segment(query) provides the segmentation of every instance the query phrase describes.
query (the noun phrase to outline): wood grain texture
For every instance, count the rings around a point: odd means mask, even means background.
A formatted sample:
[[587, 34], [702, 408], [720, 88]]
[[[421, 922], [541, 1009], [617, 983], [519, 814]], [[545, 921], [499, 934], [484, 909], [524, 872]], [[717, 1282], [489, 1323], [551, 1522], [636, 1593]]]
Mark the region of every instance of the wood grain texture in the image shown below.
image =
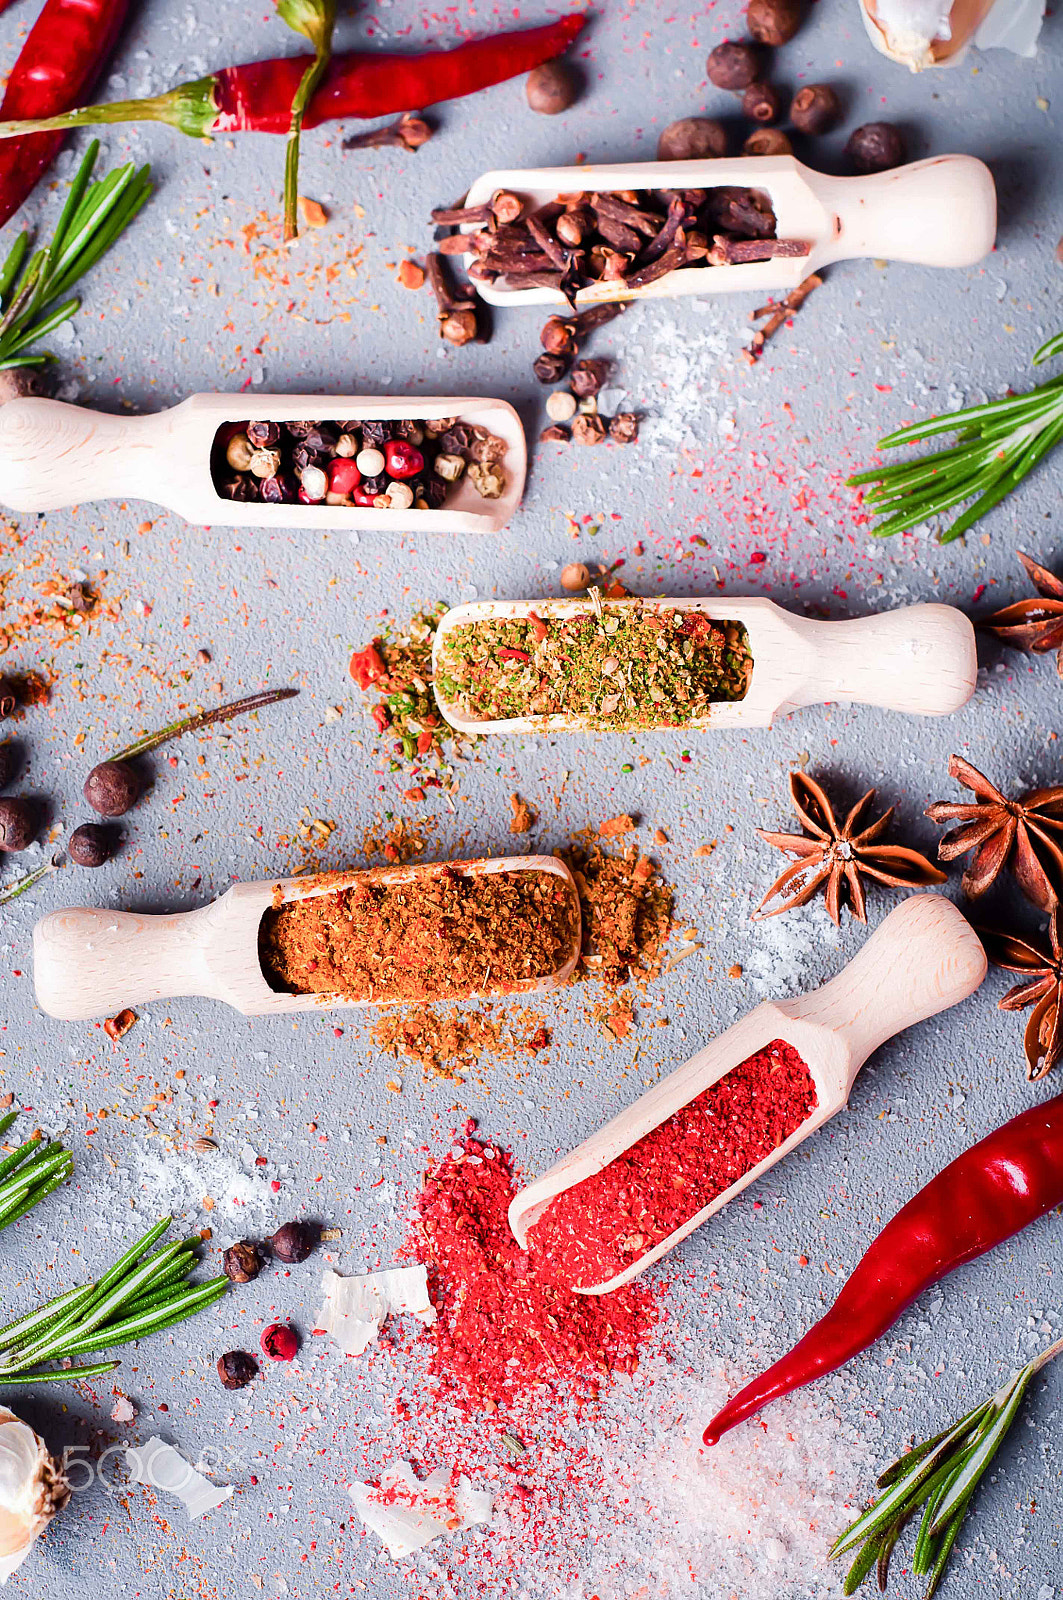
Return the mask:
[[964, 1000], [981, 985], [988, 963], [980, 940], [960, 911], [943, 896], [920, 893], [895, 908], [838, 976], [808, 995], [780, 1002], [764, 1002], [631, 1105], [514, 1198], [509, 1214], [511, 1228], [522, 1249], [527, 1247], [527, 1232], [554, 1197], [596, 1173], [765, 1045], [780, 1037], [797, 1050], [812, 1074], [818, 1098], [817, 1109], [783, 1144], [639, 1260], [605, 1284], [580, 1287], [586, 1293], [607, 1293], [641, 1274], [846, 1106], [856, 1076], [871, 1053], [892, 1035]]

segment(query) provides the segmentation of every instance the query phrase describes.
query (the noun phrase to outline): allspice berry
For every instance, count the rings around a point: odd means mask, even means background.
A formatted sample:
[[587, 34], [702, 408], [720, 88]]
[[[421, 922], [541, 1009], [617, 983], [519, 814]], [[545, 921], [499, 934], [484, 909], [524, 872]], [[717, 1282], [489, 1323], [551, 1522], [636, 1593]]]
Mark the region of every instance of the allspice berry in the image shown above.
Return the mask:
[[772, 47], [777, 47], [785, 44], [794, 37], [804, 19], [806, 10], [805, 0], [750, 0], [747, 11], [747, 26], [752, 37], [760, 43]]
[[821, 135], [831, 130], [842, 117], [842, 105], [836, 93], [827, 83], [802, 86], [794, 96], [790, 110], [790, 120], [799, 131], [812, 135]]
[[313, 1250], [315, 1241], [315, 1231], [309, 1224], [299, 1221], [285, 1223], [273, 1236], [270, 1242], [274, 1254], [278, 1259], [287, 1264], [300, 1263], [309, 1257]]
[[749, 86], [743, 95], [742, 108], [743, 114], [752, 120], [762, 124], [769, 124], [778, 120], [781, 110], [781, 97], [778, 91], [771, 85], [758, 81]]
[[67, 853], [71, 861], [80, 866], [91, 868], [99, 868], [112, 858], [113, 850], [112, 842], [108, 829], [96, 823], [87, 823], [81, 825], [71, 833], [67, 846]]
[[586, 358], [575, 362], [570, 375], [570, 386], [575, 397], [583, 398], [598, 395], [609, 373], [610, 362], [603, 358]]
[[591, 580], [591, 575], [587, 566], [582, 563], [569, 563], [561, 570], [560, 579], [562, 588], [571, 593], [579, 592], [587, 589]]
[[866, 175], [888, 170], [903, 164], [906, 159], [906, 145], [903, 135], [895, 125], [883, 122], [873, 122], [858, 127], [850, 136], [846, 146], [846, 154], [857, 173]]
[[714, 48], [707, 60], [707, 75], [715, 87], [734, 91], [743, 91], [758, 79], [761, 66], [761, 54], [756, 46], [747, 42], [726, 41]]
[[532, 111], [547, 115], [555, 115], [568, 109], [577, 99], [577, 84], [571, 69], [557, 59], [539, 66], [530, 73], [526, 81], [526, 93], [528, 105]]
[[246, 1283], [258, 1276], [262, 1266], [262, 1259], [255, 1244], [250, 1241], [242, 1240], [226, 1249], [223, 1255], [223, 1271], [232, 1282], [241, 1284]]
[[727, 134], [722, 124], [716, 120], [704, 117], [688, 117], [673, 122], [664, 128], [659, 137], [657, 151], [657, 160], [717, 159], [727, 156]]
[[570, 368], [571, 356], [543, 350], [533, 363], [533, 372], [539, 382], [546, 385], [560, 382]]
[[114, 817], [122, 815], [131, 808], [139, 796], [141, 787], [139, 778], [133, 767], [126, 761], [105, 761], [92, 768], [83, 788], [84, 797], [91, 807], [101, 816]]
[[785, 133], [775, 128], [764, 128], [756, 130], [748, 136], [743, 145], [742, 154], [748, 156], [788, 156], [793, 154], [792, 144]]
[[557, 315], [550, 317], [544, 325], [540, 337], [543, 349], [552, 354], [570, 355], [575, 352], [576, 345], [573, 324]]
[[36, 831], [35, 809], [29, 800], [17, 798], [0, 799], [0, 852], [9, 853], [25, 850], [33, 842]]
[[218, 1375], [223, 1386], [228, 1390], [238, 1390], [250, 1383], [258, 1373], [258, 1364], [248, 1352], [234, 1350], [223, 1354], [217, 1364]]

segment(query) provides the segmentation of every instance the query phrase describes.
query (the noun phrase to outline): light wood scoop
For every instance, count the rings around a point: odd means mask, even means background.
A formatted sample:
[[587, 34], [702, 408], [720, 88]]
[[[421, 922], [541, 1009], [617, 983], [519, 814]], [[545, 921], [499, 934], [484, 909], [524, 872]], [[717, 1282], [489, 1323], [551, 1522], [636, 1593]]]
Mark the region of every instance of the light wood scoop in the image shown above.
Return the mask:
[[396, 1002], [344, 998], [337, 994], [279, 992], [270, 987], [259, 960], [259, 930], [264, 913], [275, 906], [331, 894], [355, 884], [392, 885], [425, 881], [448, 870], [471, 876], [528, 871], [552, 873], [571, 885], [577, 911], [572, 953], [558, 969], [541, 979], [527, 980], [496, 990], [455, 992], [446, 999], [479, 999], [489, 995], [540, 992], [565, 984], [575, 969], [580, 947], [578, 898], [569, 868], [552, 856], [523, 856], [319, 874], [314, 877], [236, 884], [216, 901], [191, 912], [161, 915], [75, 907], [50, 912], [34, 928], [34, 976], [38, 1002], [48, 1015], [69, 1021], [109, 1015], [124, 1007], [166, 998], [193, 996], [221, 1000], [246, 1015], [275, 1015], [310, 1009], [382, 1005]]
[[[476, 180], [465, 202], [470, 207], [487, 204], [498, 190], [510, 191], [538, 207], [570, 192], [736, 187], [749, 188], [768, 194], [776, 219], [777, 238], [808, 242], [808, 255], [735, 265], [682, 267], [640, 288], [625, 292], [622, 282], [604, 282], [582, 288], [575, 299], [579, 308], [606, 301], [734, 292], [793, 290], [803, 278], [839, 260], [869, 257], [940, 267], [964, 267], [978, 262], [993, 249], [996, 227], [996, 199], [993, 179], [986, 165], [968, 155], [950, 154], [931, 158], [866, 177], [836, 177], [814, 172], [790, 156], [756, 157], [492, 171]], [[480, 297], [495, 305], [553, 305], [567, 303], [558, 291], [548, 287], [512, 288], [501, 278], [492, 283], [475, 283]]]
[[[716, 620], [739, 622], [746, 628], [754, 667], [744, 699], [714, 704], [708, 715], [683, 725], [695, 729], [770, 726], [776, 716], [809, 705], [832, 701], [861, 703], [919, 715], [946, 715], [962, 707], [974, 691], [978, 674], [973, 624], [958, 609], [939, 604], [919, 604], [860, 619], [825, 622], [792, 615], [768, 599], [660, 599], [601, 601], [602, 613], [628, 609], [698, 611]], [[616, 720], [566, 714], [476, 720], [446, 698], [440, 684], [440, 660], [447, 636], [455, 628], [474, 622], [522, 618], [533, 612], [542, 619], [565, 618], [592, 610], [590, 599], [474, 602], [451, 608], [438, 625], [433, 650], [434, 692], [440, 711], [451, 727], [472, 733], [571, 731], [623, 727]]]
[[600, 1294], [621, 1287], [652, 1265], [846, 1106], [857, 1073], [873, 1051], [894, 1034], [966, 999], [982, 982], [988, 963], [980, 940], [959, 910], [943, 896], [919, 893], [895, 908], [843, 970], [825, 985], [807, 995], [778, 1002], [764, 1002], [640, 1098], [514, 1198], [509, 1211], [510, 1226], [522, 1249], [528, 1248], [528, 1233], [553, 1198], [593, 1175], [763, 1047], [781, 1038], [806, 1062], [815, 1084], [819, 1106], [782, 1145], [628, 1268], [605, 1283], [579, 1286], [579, 1293]]
[[[505, 401], [472, 397], [283, 396], [243, 393], [193, 395], [172, 409], [142, 416], [113, 415], [48, 399], [22, 398], [0, 406], [0, 501], [13, 510], [30, 514], [101, 499], [136, 498], [158, 503], [195, 524], [292, 529], [459, 533], [493, 533], [505, 527], [522, 499], [528, 454], [522, 425], [514, 408]], [[496, 500], [483, 499], [465, 476], [448, 489], [446, 504], [438, 510], [379, 510], [371, 507], [235, 502], [220, 494], [211, 476], [211, 457], [217, 431], [225, 423], [246, 420], [430, 420], [451, 416], [482, 427], [506, 441], [504, 493]]]

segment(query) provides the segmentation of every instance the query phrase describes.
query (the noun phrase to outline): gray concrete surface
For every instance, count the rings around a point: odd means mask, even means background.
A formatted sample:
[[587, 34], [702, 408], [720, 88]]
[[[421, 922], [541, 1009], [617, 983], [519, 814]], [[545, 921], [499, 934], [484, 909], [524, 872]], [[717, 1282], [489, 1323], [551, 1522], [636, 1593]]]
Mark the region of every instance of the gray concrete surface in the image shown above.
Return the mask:
[[[765, 995], [799, 991], [831, 975], [865, 935], [847, 920], [838, 939], [820, 910], [756, 928], [747, 917], [779, 865], [753, 828], [790, 825], [785, 774], [800, 759], [850, 800], [872, 784], [897, 811], [897, 836], [933, 849], [924, 805], [954, 793], [945, 762], [957, 749], [1011, 789], [1057, 781], [1060, 685], [1052, 659], [1030, 662], [984, 643], [977, 696], [953, 719], [925, 723], [860, 708], [812, 709], [748, 736], [495, 740], [462, 767], [456, 809], [405, 806], [346, 671], [350, 648], [425, 601], [557, 593], [561, 563], [624, 560], [623, 577], [641, 593], [764, 592], [812, 615], [847, 616], [932, 598], [980, 611], [1026, 593], [1015, 548], [1063, 565], [1058, 459], [962, 543], [940, 548], [927, 531], [885, 544], [869, 540], [842, 485], [884, 432], [916, 414], [1030, 382], [1029, 355], [1060, 323], [1059, 24], [1050, 18], [1037, 60], [974, 56], [954, 71], [913, 78], [872, 53], [852, 0], [821, 0], [809, 25], [777, 58], [780, 83], [828, 78], [846, 87], [846, 124], [808, 155], [837, 171], [847, 129], [878, 115], [903, 123], [915, 155], [962, 149], [988, 160], [1000, 186], [999, 248], [982, 266], [949, 274], [867, 261], [838, 267], [752, 370], [737, 356], [751, 306], [741, 296], [639, 308], [596, 340], [646, 426], [633, 450], [535, 450], [525, 505], [506, 534], [488, 541], [227, 532], [187, 526], [149, 504], [93, 504], [4, 535], [5, 602], [18, 612], [47, 578], [85, 573], [117, 613], [77, 644], [17, 643], [0, 666], [55, 665], [52, 701], [13, 730], [27, 757], [18, 790], [48, 798], [56, 838], [86, 816], [79, 788], [93, 761], [186, 703], [293, 681], [303, 693], [273, 714], [154, 758], [155, 790], [128, 818], [122, 855], [95, 876], [69, 868], [0, 914], [3, 988], [0, 1078], [48, 1129], [67, 1129], [78, 1183], [1, 1243], [5, 1307], [70, 1281], [166, 1207], [223, 1243], [303, 1211], [342, 1224], [341, 1271], [390, 1261], [424, 1156], [469, 1112], [534, 1172]], [[178, 911], [304, 860], [296, 829], [306, 814], [337, 823], [319, 863], [359, 861], [364, 833], [382, 813], [432, 819], [431, 850], [510, 850], [508, 797], [515, 788], [541, 808], [540, 846], [625, 809], [671, 840], [655, 854], [706, 949], [665, 976], [641, 1014], [668, 1024], [609, 1049], [589, 1016], [593, 993], [544, 1004], [555, 1042], [519, 1084], [509, 1063], [486, 1061], [464, 1087], [421, 1081], [374, 1054], [367, 1024], [347, 1016], [254, 1022], [195, 999], [150, 1005], [117, 1050], [93, 1024], [58, 1024], [38, 1012], [30, 978], [30, 931], [39, 913], [71, 901]], [[85, 287], [85, 308], [59, 350], [65, 392], [106, 408], [156, 409], [202, 389], [267, 390], [498, 393], [519, 405], [533, 438], [544, 421], [535, 380], [536, 314], [496, 313], [492, 342], [457, 353], [438, 344], [430, 299], [398, 287], [394, 264], [428, 244], [427, 214], [489, 166], [653, 154], [658, 128], [679, 114], [733, 109], [703, 78], [705, 52], [736, 28], [736, 5], [684, 14], [640, 0], [596, 19], [580, 52], [587, 89], [566, 117], [534, 118], [517, 83], [439, 109], [439, 136], [415, 157], [391, 151], [343, 154], [337, 126], [306, 137], [302, 188], [331, 212], [283, 266], [261, 227], [277, 210], [283, 149], [265, 137], [198, 145], [160, 127], [106, 132], [108, 158], [152, 161], [159, 191], [140, 221]], [[269, 1276], [187, 1330], [131, 1351], [115, 1380], [141, 1410], [132, 1428], [111, 1422], [111, 1384], [13, 1394], [59, 1449], [163, 1433], [192, 1457], [219, 1446], [218, 1476], [242, 1486], [235, 1507], [186, 1526], [180, 1507], [87, 1489], [13, 1583], [13, 1593], [59, 1596], [417, 1593], [352, 1532], [344, 1558], [331, 1553], [347, 1513], [342, 1481], [368, 1467], [308, 1362], [239, 1412], [217, 1384], [212, 1361], [276, 1311], [312, 1327], [318, 1277], [314, 1262], [283, 1283]], [[844, 1271], [914, 1187], [989, 1128], [1059, 1088], [1025, 1084], [1019, 1020], [994, 1009], [1007, 983], [995, 972], [975, 999], [883, 1046], [858, 1081], [849, 1110], [810, 1149], [722, 1216], [682, 1250], [687, 1284], [720, 1267], [723, 1315], [696, 1358], [748, 1372], [754, 1360], [737, 1304], [756, 1301], [759, 1350], [777, 1355], [832, 1296], [831, 1277], [800, 1275], [799, 1252]], [[1051, 1217], [925, 1297], [881, 1346], [823, 1387], [884, 1464], [914, 1433], [934, 1432], [1059, 1327], [1060, 1219]], [[1063, 1592], [1059, 1374], [1047, 1374], [982, 1494], [947, 1593], [1046, 1600]], [[269, 8], [152, 2], [136, 9], [105, 86], [107, 97], [153, 92], [211, 67], [289, 48]], [[343, 21], [342, 39], [450, 39], [458, 28], [402, 1]], [[203, 1178], [186, 1146], [213, 1103], [220, 1166]], [[175, 1091], [153, 1120], [85, 1119], [100, 1106], [141, 1112], [155, 1083]], [[24, 0], [0, 20], [0, 61], [10, 62], [33, 8]], [[1037, 927], [1009, 885], [990, 909]], [[489, 6], [461, 12], [469, 29], [498, 25]], [[488, 1557], [457, 1585], [467, 1595], [490, 1578]], [[241, 1185], [246, 1211], [230, 1212], [220, 1195]], [[818, 1564], [802, 1593], [832, 1593]], [[343, 1404], [368, 1405], [345, 1372]], [[892, 902], [872, 893], [872, 925]]]

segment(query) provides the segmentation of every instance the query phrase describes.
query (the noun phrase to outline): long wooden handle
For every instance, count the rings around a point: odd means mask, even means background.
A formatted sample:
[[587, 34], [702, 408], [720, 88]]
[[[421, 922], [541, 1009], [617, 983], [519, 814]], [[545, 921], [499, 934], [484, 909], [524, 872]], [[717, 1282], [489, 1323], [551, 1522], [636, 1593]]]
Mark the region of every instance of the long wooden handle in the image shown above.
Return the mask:
[[30, 513], [57, 509], [86, 501], [124, 495], [165, 501], [162, 490], [174, 471], [188, 471], [188, 463], [166, 462], [166, 452], [159, 449], [165, 416], [121, 417], [48, 399], [29, 398], [10, 401], [0, 408], [0, 498], [10, 509]]
[[988, 966], [981, 940], [954, 903], [937, 894], [916, 894], [895, 908], [838, 976], [810, 994], [780, 1003], [780, 1009], [793, 1019], [824, 1025], [845, 1038], [851, 1052], [847, 1094], [862, 1064], [880, 1044], [902, 1030], [964, 1000], [980, 986]]
[[191, 995], [212, 996], [217, 990], [206, 961], [205, 920], [214, 908], [209, 905], [192, 912], [154, 915], [74, 907], [49, 913], [34, 928], [34, 977], [38, 1002], [49, 1015], [66, 1020], [81, 1020], [115, 1013], [122, 1008], [157, 999]]
[[938, 156], [859, 179], [831, 177], [806, 171], [805, 175], [818, 198], [837, 216], [839, 227], [835, 240], [815, 251], [815, 265], [859, 257], [883, 258], [939, 267], [964, 267], [982, 260], [993, 248], [996, 230], [996, 194], [992, 176], [985, 164], [970, 156], [955, 154]]
[[942, 715], [957, 711], [972, 695], [977, 681], [977, 653], [973, 625], [961, 611], [945, 605], [927, 604], [901, 608], [866, 618], [837, 622], [818, 622], [811, 619], [793, 618], [795, 630], [811, 647], [812, 653], [802, 682], [792, 693], [788, 702], [790, 708], [827, 701], [857, 702], [913, 714]]

